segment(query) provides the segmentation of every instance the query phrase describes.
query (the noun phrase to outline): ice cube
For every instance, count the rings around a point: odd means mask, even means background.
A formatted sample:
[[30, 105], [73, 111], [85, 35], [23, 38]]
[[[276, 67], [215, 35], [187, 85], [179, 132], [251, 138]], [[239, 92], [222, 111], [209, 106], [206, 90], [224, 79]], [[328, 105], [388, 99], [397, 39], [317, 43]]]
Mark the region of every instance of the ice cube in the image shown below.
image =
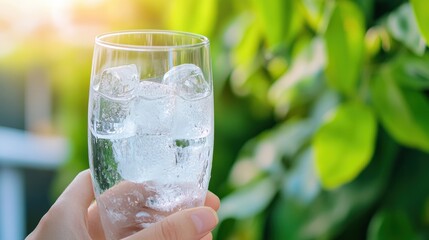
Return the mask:
[[138, 133], [145, 135], [163, 135], [171, 132], [173, 116], [175, 101], [173, 88], [169, 86], [155, 82], [149, 81], [141, 81], [138, 92], [136, 92], [137, 96], [134, 103], [135, 104], [133, 112], [133, 120], [136, 124]]
[[132, 98], [134, 89], [138, 87], [139, 79], [139, 73], [136, 65], [130, 64], [116, 67], [108, 68], [103, 71], [99, 79], [98, 90], [101, 93], [109, 97], [118, 98]]
[[212, 119], [213, 104], [211, 94], [211, 87], [204, 77], [200, 68], [193, 64], [184, 64], [173, 67], [164, 75], [163, 82], [165, 84], [174, 87], [177, 96], [175, 104], [173, 127], [173, 138], [177, 139], [198, 138], [206, 136], [212, 127], [211, 119]]
[[213, 123], [212, 121], [213, 117], [213, 96], [209, 96], [204, 98], [196, 100], [191, 101], [183, 99], [180, 97], [176, 97], [175, 109], [173, 118], [173, 122], [172, 135], [174, 139], [195, 139], [205, 137], [212, 131]]
[[176, 89], [176, 93], [183, 98], [187, 100], [193, 100], [203, 98], [211, 93], [211, 89], [210, 85], [204, 77], [203, 73], [199, 67], [193, 64], [183, 64], [174, 67], [169, 70], [164, 76], [162, 83], [167, 85], [172, 86]]
[[95, 135], [100, 138], [117, 138], [130, 136], [135, 134], [135, 124], [129, 118], [131, 112], [132, 102], [128, 100], [123, 100], [114, 98], [110, 98], [104, 95], [97, 92], [94, 92], [92, 96], [93, 100], [93, 105], [91, 110], [92, 114], [91, 120], [92, 126], [91, 126], [94, 131]]
[[139, 81], [139, 74], [136, 65], [132, 64], [130, 65], [126, 65], [104, 69], [100, 76], [98, 76], [94, 79], [92, 99], [93, 99], [92, 114], [92, 127], [98, 137], [109, 138], [114, 138], [128, 136], [133, 134], [135, 128], [133, 122], [128, 119], [132, 110], [132, 101], [134, 90], [138, 87]]
[[186, 181], [198, 183], [202, 186], [204, 181], [207, 177], [207, 172], [208, 164], [211, 159], [211, 149], [212, 143], [211, 136], [207, 138], [191, 139], [177, 139], [173, 140], [173, 147], [175, 151], [176, 168], [171, 175], [175, 175], [178, 179]]

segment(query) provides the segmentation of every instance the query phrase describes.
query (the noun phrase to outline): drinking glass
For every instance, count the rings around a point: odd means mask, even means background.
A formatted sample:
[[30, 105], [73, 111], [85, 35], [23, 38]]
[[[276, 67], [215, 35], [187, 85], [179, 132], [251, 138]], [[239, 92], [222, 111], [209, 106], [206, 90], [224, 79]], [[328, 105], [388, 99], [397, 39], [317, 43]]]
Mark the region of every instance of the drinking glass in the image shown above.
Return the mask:
[[88, 111], [88, 138], [90, 167], [95, 194], [106, 239], [116, 239], [126, 237], [179, 210], [203, 205], [207, 191], [210, 176], [213, 148], [213, 93], [209, 41], [206, 37], [190, 33], [170, 31], [141, 30], [109, 33], [96, 37], [93, 58]]

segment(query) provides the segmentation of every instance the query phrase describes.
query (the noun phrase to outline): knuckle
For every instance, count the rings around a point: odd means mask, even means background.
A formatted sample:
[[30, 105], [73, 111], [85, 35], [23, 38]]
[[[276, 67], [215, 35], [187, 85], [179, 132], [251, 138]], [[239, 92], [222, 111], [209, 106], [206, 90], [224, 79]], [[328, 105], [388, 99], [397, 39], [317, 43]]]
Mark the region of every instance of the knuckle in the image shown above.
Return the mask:
[[179, 229], [177, 229], [176, 225], [168, 218], [167, 218], [162, 221], [161, 222], [159, 226], [160, 228], [158, 232], [159, 236], [159, 239], [166, 240], [179, 240], [179, 235], [178, 233]]

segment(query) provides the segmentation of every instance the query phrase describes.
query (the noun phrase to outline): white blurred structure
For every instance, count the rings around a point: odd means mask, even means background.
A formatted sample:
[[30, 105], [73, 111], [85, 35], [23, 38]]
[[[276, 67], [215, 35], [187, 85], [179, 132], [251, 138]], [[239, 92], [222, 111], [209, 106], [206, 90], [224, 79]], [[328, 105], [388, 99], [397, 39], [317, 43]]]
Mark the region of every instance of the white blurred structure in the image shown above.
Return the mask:
[[25, 190], [23, 173], [20, 169], [24, 168], [35, 169], [55, 169], [65, 161], [68, 151], [66, 142], [63, 138], [57, 137], [47, 137], [39, 136], [20, 130], [0, 127], [0, 239], [11, 240], [18, 240], [24, 239], [26, 221], [25, 216]]

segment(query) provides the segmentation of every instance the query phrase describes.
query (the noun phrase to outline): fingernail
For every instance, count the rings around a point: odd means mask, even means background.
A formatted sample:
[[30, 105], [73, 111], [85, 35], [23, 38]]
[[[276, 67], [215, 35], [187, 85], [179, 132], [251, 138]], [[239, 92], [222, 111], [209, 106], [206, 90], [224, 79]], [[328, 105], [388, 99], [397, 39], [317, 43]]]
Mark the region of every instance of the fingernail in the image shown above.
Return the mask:
[[210, 231], [217, 225], [218, 221], [218, 219], [216, 213], [211, 209], [207, 207], [203, 207], [201, 208], [195, 209], [191, 215], [191, 218], [197, 231], [199, 234], [206, 233]]

